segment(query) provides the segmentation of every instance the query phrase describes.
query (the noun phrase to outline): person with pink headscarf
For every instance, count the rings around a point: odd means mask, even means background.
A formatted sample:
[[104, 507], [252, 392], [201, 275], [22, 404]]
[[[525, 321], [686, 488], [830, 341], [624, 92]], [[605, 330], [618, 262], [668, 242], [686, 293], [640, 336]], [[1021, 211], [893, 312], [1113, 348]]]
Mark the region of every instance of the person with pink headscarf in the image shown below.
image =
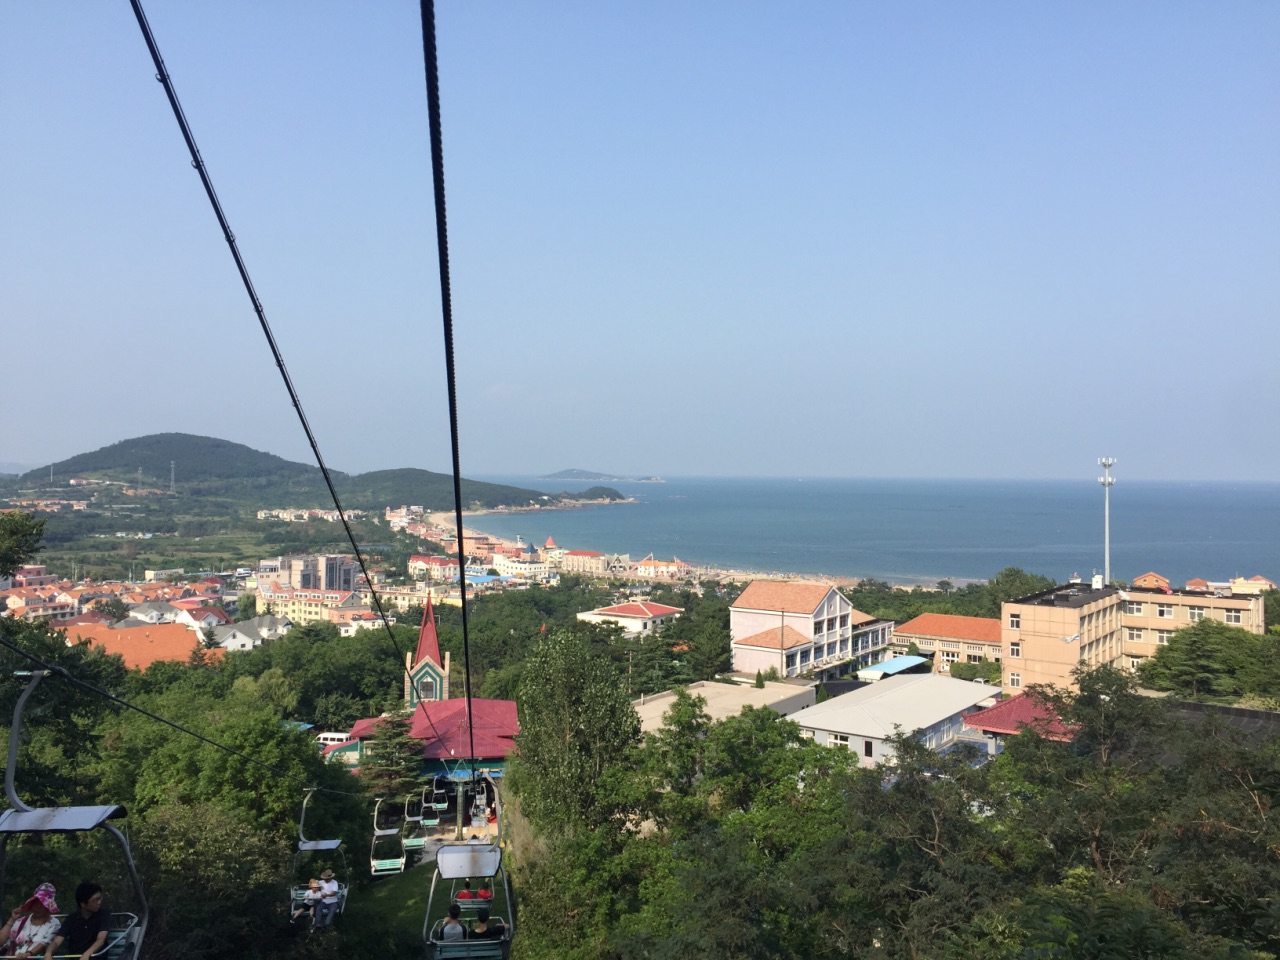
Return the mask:
[[57, 912], [56, 891], [52, 883], [40, 884], [26, 901], [11, 912], [9, 919], [0, 929], [3, 946], [0, 951], [6, 957], [14, 957], [23, 960], [45, 953], [59, 929], [61, 923], [52, 915]]

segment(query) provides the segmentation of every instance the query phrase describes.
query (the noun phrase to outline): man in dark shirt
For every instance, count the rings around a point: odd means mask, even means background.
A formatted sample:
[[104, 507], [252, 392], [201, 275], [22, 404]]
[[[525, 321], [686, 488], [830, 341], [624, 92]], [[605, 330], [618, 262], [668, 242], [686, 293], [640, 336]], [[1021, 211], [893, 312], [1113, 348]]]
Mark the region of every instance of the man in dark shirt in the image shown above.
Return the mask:
[[63, 920], [59, 932], [54, 938], [50, 947], [50, 954], [75, 954], [87, 960], [95, 953], [104, 948], [111, 925], [111, 915], [103, 906], [103, 894], [100, 885], [86, 881], [76, 888], [75, 897], [78, 909]]

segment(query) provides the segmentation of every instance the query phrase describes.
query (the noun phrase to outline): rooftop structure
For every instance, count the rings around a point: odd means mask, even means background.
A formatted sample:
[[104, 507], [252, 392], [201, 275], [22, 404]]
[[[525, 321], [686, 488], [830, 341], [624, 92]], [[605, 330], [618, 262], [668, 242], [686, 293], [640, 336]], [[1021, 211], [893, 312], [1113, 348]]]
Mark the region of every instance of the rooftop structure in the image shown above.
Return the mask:
[[[685, 688], [690, 695], [703, 698], [705, 702], [703, 710], [714, 722], [740, 714], [745, 707], [770, 708], [784, 717], [815, 704], [816, 690], [812, 685], [794, 683], [766, 682], [762, 688], [748, 685], [699, 681]], [[667, 691], [633, 701], [643, 732], [652, 732], [662, 728], [664, 715], [675, 699], [675, 691]]]

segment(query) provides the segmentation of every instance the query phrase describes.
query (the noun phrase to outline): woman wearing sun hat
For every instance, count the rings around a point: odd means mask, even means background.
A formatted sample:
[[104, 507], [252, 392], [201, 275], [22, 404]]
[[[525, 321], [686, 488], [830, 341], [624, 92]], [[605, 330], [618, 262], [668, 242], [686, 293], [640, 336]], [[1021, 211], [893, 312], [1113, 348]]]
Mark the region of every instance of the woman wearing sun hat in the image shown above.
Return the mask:
[[26, 901], [11, 912], [9, 919], [0, 929], [0, 936], [4, 941], [0, 954], [22, 959], [38, 956], [44, 952], [58, 931], [60, 923], [53, 915], [57, 910], [56, 891], [52, 883], [40, 884]]

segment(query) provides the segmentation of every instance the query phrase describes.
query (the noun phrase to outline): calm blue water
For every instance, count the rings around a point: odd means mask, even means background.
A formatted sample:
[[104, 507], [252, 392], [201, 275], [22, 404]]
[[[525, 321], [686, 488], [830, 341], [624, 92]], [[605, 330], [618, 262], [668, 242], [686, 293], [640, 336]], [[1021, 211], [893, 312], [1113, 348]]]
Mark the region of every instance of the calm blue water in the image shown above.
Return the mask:
[[[1062, 580], [1076, 571], [1086, 576], [1103, 567], [1103, 493], [1097, 482], [679, 478], [660, 484], [610, 484], [639, 503], [472, 518], [468, 525], [495, 535], [542, 543], [551, 535], [562, 548], [621, 552], [745, 570], [814, 573], [926, 583], [986, 578], [1008, 565]], [[1280, 580], [1280, 484], [1168, 484], [1120, 481], [1112, 488], [1112, 577], [1127, 580], [1154, 569], [1178, 584], [1197, 576], [1214, 581], [1253, 573]], [[538, 481], [525, 475], [483, 478], [543, 490], [583, 489], [593, 484]]]

